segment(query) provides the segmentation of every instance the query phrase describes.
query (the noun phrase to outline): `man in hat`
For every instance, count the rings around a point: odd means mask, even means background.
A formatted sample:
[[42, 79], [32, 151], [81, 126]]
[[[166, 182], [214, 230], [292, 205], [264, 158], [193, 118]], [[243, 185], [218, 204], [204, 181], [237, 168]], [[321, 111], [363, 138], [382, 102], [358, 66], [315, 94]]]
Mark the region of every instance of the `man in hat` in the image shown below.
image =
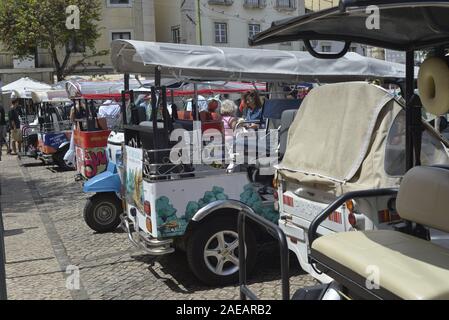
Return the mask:
[[10, 124], [11, 132], [12, 147], [13, 153], [14, 154], [18, 155], [20, 159], [20, 157], [19, 153], [21, 149], [22, 143], [22, 135], [20, 125], [20, 121], [18, 109], [19, 101], [18, 99], [13, 99], [12, 102], [8, 116]]

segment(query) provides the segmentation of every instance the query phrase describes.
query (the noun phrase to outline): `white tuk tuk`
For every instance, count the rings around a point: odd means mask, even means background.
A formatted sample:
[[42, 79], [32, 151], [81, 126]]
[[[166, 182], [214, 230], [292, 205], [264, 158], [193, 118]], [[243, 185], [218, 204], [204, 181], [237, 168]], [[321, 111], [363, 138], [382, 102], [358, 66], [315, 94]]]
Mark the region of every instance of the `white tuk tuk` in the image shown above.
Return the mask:
[[[127, 232], [132, 243], [142, 248], [151, 255], [161, 255], [170, 253], [179, 248], [186, 251], [189, 265], [194, 274], [202, 281], [208, 284], [222, 284], [234, 281], [238, 278], [238, 250], [237, 219], [238, 211], [234, 205], [225, 202], [232, 199], [241, 201], [253, 208], [256, 213], [274, 222], [278, 222], [279, 214], [273, 204], [276, 194], [271, 186], [258, 184], [249, 177], [246, 164], [228, 168], [204, 161], [205, 150], [210, 141], [201, 129], [203, 124], [197, 122], [195, 131], [178, 131], [189, 126], [184, 122], [170, 117], [166, 111], [167, 89], [161, 85], [161, 78], [173, 78], [179, 81], [206, 80], [219, 80], [279, 83], [296, 83], [303, 81], [335, 82], [350, 79], [382, 79], [396, 82], [405, 75], [404, 66], [348, 53], [343, 59], [322, 62], [305, 52], [290, 52], [263, 50], [207, 47], [121, 40], [112, 42], [112, 61], [117, 72], [151, 75], [155, 77], [155, 86], [151, 88], [153, 115], [161, 107], [163, 117], [159, 119], [153, 116], [151, 121], [125, 124], [125, 147], [124, 152], [125, 180], [124, 187], [126, 207], [122, 225]], [[254, 266], [257, 244], [264, 240], [257, 225], [249, 224], [246, 231], [247, 260], [250, 267]], [[274, 159], [284, 152], [286, 133], [293, 119], [291, 110], [285, 110], [286, 116], [279, 115], [280, 124], [275, 127], [276, 133], [280, 132], [281, 141], [272, 142], [277, 152]], [[186, 150], [178, 147], [178, 138], [188, 140], [193, 147]], [[174, 162], [172, 156], [188, 156], [186, 161]], [[194, 119], [198, 119], [198, 109], [194, 103]], [[259, 161], [256, 165], [273, 162]], [[385, 116], [392, 118], [393, 112]], [[189, 157], [193, 153], [193, 162]]]
[[[449, 253], [441, 239], [449, 230], [447, 221], [449, 161], [445, 148], [449, 143], [440, 133], [422, 119], [422, 109], [437, 116], [447, 115], [449, 108], [449, 96], [445, 88], [449, 78], [449, 70], [446, 55], [449, 39], [447, 17], [449, 10], [449, 1], [386, 1], [342, 0], [338, 7], [277, 23], [250, 41], [255, 45], [302, 39], [311, 54], [326, 61], [341, 58], [349, 49], [352, 41], [370, 45], [405, 51], [407, 72], [405, 85], [401, 89], [404, 100], [400, 101], [380, 87], [370, 84], [355, 82], [327, 85], [313, 89], [304, 101], [289, 131], [287, 149], [284, 159], [277, 168], [277, 180], [280, 210], [279, 227], [264, 221], [249, 208], [239, 205], [242, 213], [239, 217], [239, 236], [245, 240], [243, 225], [246, 217], [269, 228], [280, 242], [282, 266], [282, 294], [284, 299], [290, 299], [288, 279], [288, 248], [295, 253], [302, 267], [325, 284], [301, 289], [293, 295], [293, 299], [448, 299]], [[346, 42], [340, 53], [319, 53], [312, 48], [310, 41], [315, 38]], [[424, 48], [429, 49], [431, 57], [420, 66], [418, 81], [419, 97], [415, 92], [414, 52]], [[370, 31], [365, 25], [373, 5], [380, 11], [383, 27]], [[240, 281], [242, 298], [257, 298], [246, 285], [245, 259], [240, 259], [241, 274]], [[439, 238], [432, 237], [436, 229], [440, 231]]]

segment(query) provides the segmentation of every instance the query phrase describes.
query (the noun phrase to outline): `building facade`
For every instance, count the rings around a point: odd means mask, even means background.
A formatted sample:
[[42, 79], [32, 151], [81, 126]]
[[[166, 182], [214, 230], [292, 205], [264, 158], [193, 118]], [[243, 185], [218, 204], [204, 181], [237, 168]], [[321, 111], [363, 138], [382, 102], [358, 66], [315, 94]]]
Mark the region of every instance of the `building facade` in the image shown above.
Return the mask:
[[[263, 30], [269, 28], [272, 22], [305, 14], [304, 0], [155, 0], [156, 26], [157, 41], [164, 42], [209, 45], [221, 47], [249, 47], [247, 38]], [[283, 44], [264, 46], [264, 48], [290, 50], [301, 50], [302, 46], [298, 43], [283, 43]]]

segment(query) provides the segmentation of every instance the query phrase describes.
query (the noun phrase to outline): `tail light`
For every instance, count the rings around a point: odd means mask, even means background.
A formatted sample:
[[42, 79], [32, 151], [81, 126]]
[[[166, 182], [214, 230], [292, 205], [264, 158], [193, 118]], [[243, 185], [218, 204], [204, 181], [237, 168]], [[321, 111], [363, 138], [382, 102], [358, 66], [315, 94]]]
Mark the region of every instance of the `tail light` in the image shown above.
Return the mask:
[[276, 201], [280, 200], [279, 199], [279, 195], [277, 190], [275, 190], [273, 194], [275, 202]]
[[401, 219], [398, 213], [393, 211], [387, 210], [383, 210], [378, 212], [379, 223], [386, 223], [400, 220]]
[[144, 204], [144, 212], [149, 218], [151, 215], [151, 205], [149, 201], [145, 201]]
[[152, 225], [151, 218], [147, 217], [146, 220], [146, 227], [148, 231], [148, 232], [152, 233]]
[[279, 187], [279, 182], [277, 178], [275, 178], [277, 177], [273, 178], [272, 183], [273, 188], [276, 189]]
[[285, 195], [283, 195], [283, 204], [287, 206], [293, 207], [294, 206], [293, 202], [293, 198], [289, 196]]
[[357, 225], [357, 219], [354, 213], [349, 213], [348, 217], [348, 221], [349, 223], [352, 227], [356, 227]]

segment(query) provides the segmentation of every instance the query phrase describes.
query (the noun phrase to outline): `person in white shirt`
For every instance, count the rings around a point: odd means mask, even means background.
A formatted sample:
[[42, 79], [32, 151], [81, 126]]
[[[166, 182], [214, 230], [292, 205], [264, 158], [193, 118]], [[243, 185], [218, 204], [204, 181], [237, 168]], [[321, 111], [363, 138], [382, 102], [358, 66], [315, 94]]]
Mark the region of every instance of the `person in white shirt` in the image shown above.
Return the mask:
[[121, 112], [121, 108], [119, 104], [110, 100], [108, 100], [101, 105], [98, 112], [98, 118], [105, 118], [109, 129], [112, 129], [118, 125], [120, 121]]

